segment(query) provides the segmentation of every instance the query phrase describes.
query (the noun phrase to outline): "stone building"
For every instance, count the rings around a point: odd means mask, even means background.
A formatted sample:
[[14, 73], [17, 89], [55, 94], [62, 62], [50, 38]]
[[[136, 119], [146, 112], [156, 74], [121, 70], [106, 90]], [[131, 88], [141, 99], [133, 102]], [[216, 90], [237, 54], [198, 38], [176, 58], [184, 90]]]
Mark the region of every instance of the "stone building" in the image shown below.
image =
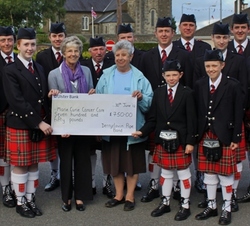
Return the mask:
[[[92, 6], [98, 17], [94, 21], [94, 34], [97, 35], [102, 36], [106, 39], [111, 39], [115, 40], [117, 27], [117, 0], [66, 0], [65, 4], [66, 14], [62, 20], [65, 24], [68, 34], [81, 34], [86, 37], [91, 37], [92, 33], [92, 24], [91, 9]], [[155, 41], [154, 30], [158, 17], [171, 16], [172, 8], [172, 0], [121, 0], [122, 12], [122, 23], [130, 23], [136, 32], [137, 41]]]

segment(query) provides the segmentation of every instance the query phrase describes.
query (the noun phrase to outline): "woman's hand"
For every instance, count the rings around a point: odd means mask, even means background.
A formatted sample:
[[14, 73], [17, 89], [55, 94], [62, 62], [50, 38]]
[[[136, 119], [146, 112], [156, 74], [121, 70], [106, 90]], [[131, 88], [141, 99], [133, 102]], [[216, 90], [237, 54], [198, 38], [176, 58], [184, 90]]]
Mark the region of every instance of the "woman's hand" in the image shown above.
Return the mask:
[[132, 97], [137, 97], [138, 102], [139, 101], [142, 100], [143, 96], [143, 94], [139, 91], [137, 90], [132, 93]]
[[138, 137], [142, 136], [142, 132], [141, 131], [137, 131], [133, 133], [132, 132], [132, 136], [135, 138], [140, 138]]
[[52, 127], [48, 124], [46, 122], [42, 121], [43, 122], [40, 122], [38, 126], [40, 130], [42, 130], [45, 135], [50, 135], [53, 131]]
[[62, 138], [66, 138], [70, 137], [70, 134], [62, 134], [61, 136]]
[[59, 90], [55, 89], [51, 89], [48, 94], [48, 97], [51, 98], [53, 96], [55, 96], [59, 94], [61, 92]]
[[91, 88], [88, 93], [90, 96], [90, 94], [94, 94], [95, 93], [95, 89]]
[[189, 144], [187, 144], [185, 148], [185, 154], [191, 154], [193, 152], [194, 148], [194, 146]]

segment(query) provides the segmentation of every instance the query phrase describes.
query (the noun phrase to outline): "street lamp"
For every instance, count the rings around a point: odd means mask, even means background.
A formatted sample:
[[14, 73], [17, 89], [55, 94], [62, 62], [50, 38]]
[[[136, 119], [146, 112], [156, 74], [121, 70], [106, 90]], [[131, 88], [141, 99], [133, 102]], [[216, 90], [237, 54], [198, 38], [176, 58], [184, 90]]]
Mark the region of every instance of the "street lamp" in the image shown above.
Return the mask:
[[209, 6], [209, 26], [210, 24], [210, 9], [214, 7], [216, 7], [216, 5], [213, 5]]
[[185, 3], [182, 3], [182, 16], [183, 14], [183, 5], [191, 5], [191, 3], [189, 2]]

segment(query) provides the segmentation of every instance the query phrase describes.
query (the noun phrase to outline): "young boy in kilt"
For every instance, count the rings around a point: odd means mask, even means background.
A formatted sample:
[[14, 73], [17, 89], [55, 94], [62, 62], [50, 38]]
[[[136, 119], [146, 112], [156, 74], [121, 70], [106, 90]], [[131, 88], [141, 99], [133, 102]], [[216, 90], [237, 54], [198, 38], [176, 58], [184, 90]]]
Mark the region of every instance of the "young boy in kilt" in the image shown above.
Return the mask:
[[[191, 175], [189, 167], [191, 163], [191, 153], [193, 152], [196, 139], [197, 126], [197, 122], [195, 102], [193, 92], [190, 88], [183, 86], [179, 82], [183, 74], [180, 63], [177, 60], [171, 61], [166, 60], [163, 66], [163, 76], [167, 84], [167, 85], [156, 89], [146, 123], [140, 130], [133, 133], [133, 137], [142, 136], [146, 136], [150, 134], [150, 132], [155, 131], [155, 141], [156, 145], [155, 149], [155, 153], [153, 157], [155, 163], [156, 163], [162, 168], [160, 182], [162, 186], [162, 200], [160, 204], [156, 209], [152, 211], [151, 216], [156, 217], [163, 215], [165, 213], [170, 212], [170, 199], [173, 183], [174, 173], [177, 169], [177, 173], [180, 181], [181, 193], [181, 205], [180, 209], [175, 216], [175, 220], [179, 221], [187, 219], [190, 214], [189, 199], [191, 188]], [[173, 135], [174, 140], [169, 139], [165, 140], [163, 137], [167, 136], [171, 137]]]
[[[49, 116], [48, 89], [46, 79], [41, 66], [33, 61], [32, 57], [36, 50], [36, 34], [33, 28], [19, 28], [17, 38], [17, 47], [19, 51], [18, 55], [13, 63], [8, 64], [4, 68], [3, 78], [4, 90], [9, 107], [6, 116], [6, 154], [5, 158], [6, 162], [14, 166], [11, 174], [11, 178], [16, 196], [17, 201], [16, 212], [25, 217], [32, 218], [43, 214], [36, 206], [35, 201], [35, 193], [38, 186], [39, 171], [38, 170], [38, 163], [52, 160], [56, 157], [55, 148], [53, 147], [49, 136], [42, 136], [52, 134], [52, 127], [45, 121]], [[32, 134], [37, 136], [31, 136], [32, 131], [35, 131]]]
[[234, 175], [237, 171], [236, 151], [241, 140], [241, 136], [243, 109], [242, 94], [240, 82], [232, 78], [223, 75], [221, 71], [225, 64], [223, 58], [223, 54], [221, 50], [217, 49], [215, 50], [206, 50], [204, 57], [205, 70], [208, 76], [197, 81], [194, 88], [195, 92], [198, 120], [199, 147], [198, 154], [198, 169], [204, 173], [204, 182], [207, 187], [208, 207], [203, 211], [195, 216], [196, 220], [204, 220], [210, 217], [214, 217], [218, 215], [216, 197], [217, 184], [220, 183], [222, 189], [223, 203], [221, 215], [219, 220], [219, 224], [226, 225], [231, 223], [231, 206], [232, 186], [234, 182]]

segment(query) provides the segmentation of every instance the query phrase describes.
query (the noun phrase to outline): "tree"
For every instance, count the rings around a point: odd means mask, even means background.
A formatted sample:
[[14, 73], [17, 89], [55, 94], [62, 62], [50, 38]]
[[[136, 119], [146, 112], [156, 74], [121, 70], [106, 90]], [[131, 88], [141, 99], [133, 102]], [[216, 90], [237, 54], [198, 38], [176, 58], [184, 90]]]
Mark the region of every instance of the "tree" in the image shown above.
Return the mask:
[[45, 19], [51, 19], [53, 22], [56, 18], [60, 18], [65, 15], [65, 10], [63, 7], [66, 0], [0, 0], [0, 24], [3, 26], [12, 25], [15, 27], [20, 27], [24, 26], [38, 28], [45, 23]]

